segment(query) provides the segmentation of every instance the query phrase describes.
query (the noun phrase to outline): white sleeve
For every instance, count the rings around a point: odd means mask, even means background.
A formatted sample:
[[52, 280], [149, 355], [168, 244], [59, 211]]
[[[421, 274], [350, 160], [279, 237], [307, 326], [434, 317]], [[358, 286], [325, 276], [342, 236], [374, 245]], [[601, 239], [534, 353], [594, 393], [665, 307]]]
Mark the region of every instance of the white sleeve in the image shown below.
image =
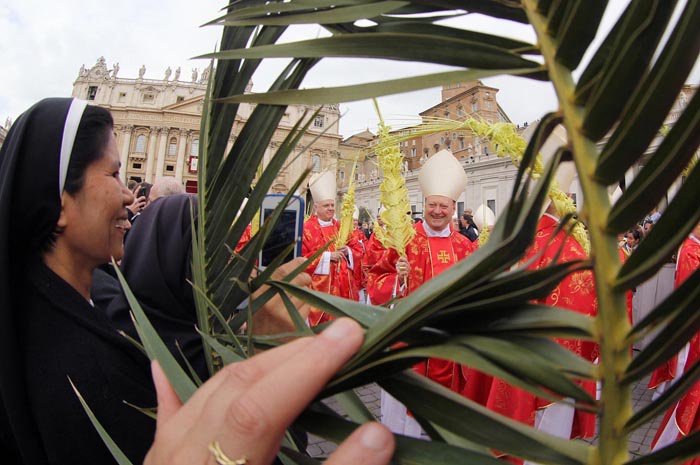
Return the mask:
[[326, 251], [321, 255], [320, 260], [313, 274], [322, 275], [329, 275], [330, 271], [330, 262], [331, 252]]

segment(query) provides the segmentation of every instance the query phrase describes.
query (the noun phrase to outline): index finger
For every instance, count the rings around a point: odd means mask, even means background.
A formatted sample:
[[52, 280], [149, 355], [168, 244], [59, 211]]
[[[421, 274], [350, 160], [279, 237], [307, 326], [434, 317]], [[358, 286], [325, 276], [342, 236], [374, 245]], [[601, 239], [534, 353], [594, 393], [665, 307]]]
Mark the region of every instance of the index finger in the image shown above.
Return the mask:
[[338, 369], [355, 353], [362, 343], [362, 330], [357, 323], [347, 318], [342, 318], [335, 321], [331, 326], [283, 363], [279, 365], [242, 392], [235, 393], [224, 384], [220, 388], [215, 401], [206, 409], [210, 412], [217, 412], [224, 415], [223, 422], [207, 422], [214, 431], [208, 431], [206, 426], [191, 431], [190, 439], [203, 444], [210, 442], [212, 437], [219, 439], [225, 451], [248, 457], [252, 463], [269, 463], [276, 452], [285, 429], [313, 399]]

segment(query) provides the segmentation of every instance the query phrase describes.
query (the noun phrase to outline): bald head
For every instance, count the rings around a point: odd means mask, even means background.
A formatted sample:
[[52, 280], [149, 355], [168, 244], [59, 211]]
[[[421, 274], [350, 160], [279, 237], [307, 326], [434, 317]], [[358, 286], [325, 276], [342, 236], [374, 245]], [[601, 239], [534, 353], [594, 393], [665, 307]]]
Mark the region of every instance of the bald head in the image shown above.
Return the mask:
[[173, 177], [163, 177], [157, 179], [150, 190], [149, 200], [153, 201], [160, 197], [170, 196], [171, 195], [184, 194], [185, 190], [181, 182]]

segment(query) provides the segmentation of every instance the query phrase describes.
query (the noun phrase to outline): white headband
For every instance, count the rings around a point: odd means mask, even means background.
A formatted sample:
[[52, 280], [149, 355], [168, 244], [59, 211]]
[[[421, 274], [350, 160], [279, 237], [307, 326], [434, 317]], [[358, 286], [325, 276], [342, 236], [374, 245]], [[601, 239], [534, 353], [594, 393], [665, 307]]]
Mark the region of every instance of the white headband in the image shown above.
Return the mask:
[[77, 99], [73, 99], [70, 106], [64, 125], [60, 154], [59, 173], [59, 197], [63, 193], [69, 162], [80, 121], [87, 105], [87, 101]]

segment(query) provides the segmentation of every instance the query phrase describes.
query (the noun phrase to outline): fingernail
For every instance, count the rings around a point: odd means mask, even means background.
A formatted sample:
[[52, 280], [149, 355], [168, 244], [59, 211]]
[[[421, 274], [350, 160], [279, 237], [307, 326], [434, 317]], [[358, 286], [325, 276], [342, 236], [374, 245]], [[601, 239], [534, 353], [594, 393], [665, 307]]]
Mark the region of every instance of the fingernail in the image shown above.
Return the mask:
[[361, 434], [360, 441], [365, 448], [379, 451], [387, 447], [387, 440], [388, 438], [387, 431], [382, 427], [376, 423], [370, 423], [365, 426]]
[[334, 340], [341, 340], [347, 338], [353, 331], [356, 325], [350, 319], [344, 318], [336, 321], [332, 324], [325, 330], [321, 334], [323, 337]]

